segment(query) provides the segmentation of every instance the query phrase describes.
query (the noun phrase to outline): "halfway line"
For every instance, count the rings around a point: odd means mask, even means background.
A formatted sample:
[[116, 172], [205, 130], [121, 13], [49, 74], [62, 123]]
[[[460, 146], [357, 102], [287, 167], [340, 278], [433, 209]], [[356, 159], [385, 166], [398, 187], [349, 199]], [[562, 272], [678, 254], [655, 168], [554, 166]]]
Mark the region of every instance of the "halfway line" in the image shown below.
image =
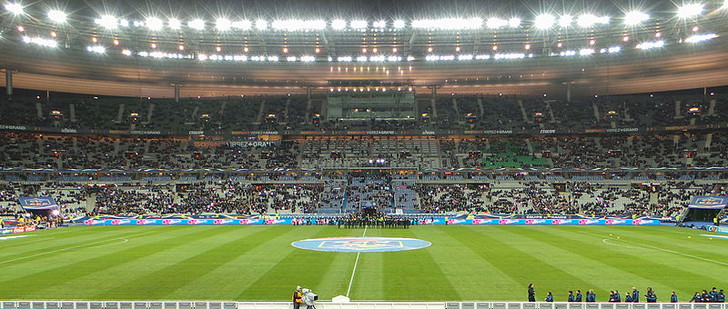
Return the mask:
[[[346, 296], [347, 297], [349, 297], [354, 278], [356, 271], [361, 252], [357, 252], [357, 254], [355, 262], [350, 280], [347, 291]], [[367, 226], [365, 226], [365, 229], [363, 233], [362, 237], [365, 237], [367, 229]]]

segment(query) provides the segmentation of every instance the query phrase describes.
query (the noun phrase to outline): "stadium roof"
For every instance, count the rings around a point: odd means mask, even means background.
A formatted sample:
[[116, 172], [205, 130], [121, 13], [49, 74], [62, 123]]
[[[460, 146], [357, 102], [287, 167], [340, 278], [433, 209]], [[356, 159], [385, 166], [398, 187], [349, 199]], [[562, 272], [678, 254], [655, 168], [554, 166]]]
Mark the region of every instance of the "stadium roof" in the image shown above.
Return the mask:
[[605, 1], [577, 2], [569, 5], [527, 1], [504, 4], [475, 1], [445, 2], [441, 1], [355, 2], [309, 1], [195, 2], [119, 1], [88, 4], [75, 1], [64, 4], [10, 2], [4, 2], [0, 66], [15, 71], [16, 87], [73, 92], [94, 92], [102, 94], [166, 97], [172, 95], [170, 84], [181, 83], [183, 96], [232, 95], [250, 93], [301, 93], [310, 85], [317, 91], [337, 91], [339, 86], [400, 85], [411, 85], [423, 92], [433, 85], [445, 92], [559, 94], [570, 83], [576, 95], [658, 91], [728, 84], [725, 56], [728, 10], [722, 2], [644, 3], [637, 5]]

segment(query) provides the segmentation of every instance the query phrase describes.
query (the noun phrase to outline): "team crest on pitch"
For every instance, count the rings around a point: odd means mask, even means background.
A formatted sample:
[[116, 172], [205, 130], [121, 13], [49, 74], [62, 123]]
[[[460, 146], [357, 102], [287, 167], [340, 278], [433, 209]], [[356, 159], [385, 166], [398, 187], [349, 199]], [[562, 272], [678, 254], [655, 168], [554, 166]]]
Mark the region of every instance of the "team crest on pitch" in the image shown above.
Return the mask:
[[300, 240], [291, 244], [295, 247], [308, 250], [334, 252], [379, 252], [406, 251], [424, 248], [430, 246], [430, 242], [418, 239], [408, 238], [382, 237], [336, 237], [334, 238], [324, 238]]

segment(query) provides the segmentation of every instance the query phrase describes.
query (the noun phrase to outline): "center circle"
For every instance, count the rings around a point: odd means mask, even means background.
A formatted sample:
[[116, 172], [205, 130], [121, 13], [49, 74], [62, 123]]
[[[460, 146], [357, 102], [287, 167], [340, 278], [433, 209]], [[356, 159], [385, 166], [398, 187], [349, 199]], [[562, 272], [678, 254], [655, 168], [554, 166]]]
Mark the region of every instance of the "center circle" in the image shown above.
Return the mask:
[[325, 238], [307, 239], [294, 242], [291, 245], [296, 248], [315, 251], [336, 252], [355, 252], [359, 253], [374, 252], [381, 252], [404, 251], [420, 249], [430, 246], [430, 242], [418, 239], [409, 238], [387, 237], [332, 237], [330, 238]]

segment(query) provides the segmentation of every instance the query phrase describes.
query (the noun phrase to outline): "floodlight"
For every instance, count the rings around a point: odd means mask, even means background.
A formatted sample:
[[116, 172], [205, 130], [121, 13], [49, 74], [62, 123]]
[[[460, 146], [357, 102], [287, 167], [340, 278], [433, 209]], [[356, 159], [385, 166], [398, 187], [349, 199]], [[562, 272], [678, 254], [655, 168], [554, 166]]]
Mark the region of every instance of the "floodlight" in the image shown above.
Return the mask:
[[177, 30], [179, 30], [181, 27], [181, 21], [175, 18], [170, 18], [168, 21], [168, 25], [170, 29]]
[[723, 9], [727, 9], [728, 7], [728, 0], [724, 0], [723, 6], [722, 7]]
[[95, 19], [95, 23], [100, 26], [107, 29], [116, 29], [118, 25], [118, 20], [115, 16], [109, 15], [104, 15], [99, 18]]
[[21, 15], [25, 14], [23, 5], [19, 3], [6, 3], [4, 6], [5, 9], [11, 13], [15, 15]]
[[250, 21], [246, 20], [242, 20], [240, 21], [232, 22], [231, 26], [234, 28], [242, 30], [249, 30], [252, 28], [252, 24]]
[[711, 33], [707, 34], [697, 34], [692, 36], [685, 39], [684, 42], [691, 43], [697, 43], [714, 39], [714, 38], [718, 37], [718, 35], [714, 33]]
[[649, 15], [645, 13], [637, 11], [633, 11], [627, 13], [624, 18], [624, 24], [629, 26], [633, 26], [641, 23], [649, 19]]
[[190, 21], [188, 21], [187, 26], [193, 29], [198, 30], [204, 30], [205, 28], [205, 22], [201, 19], [194, 19]]
[[702, 13], [704, 5], [701, 3], [693, 3], [691, 4], [687, 4], [682, 6], [678, 8], [677, 15], [680, 18], [687, 18], [699, 15]]
[[570, 15], [566, 14], [560, 16], [558, 22], [559, 26], [560, 26], [563, 28], [569, 27], [572, 23], [573, 21], [573, 17]]
[[393, 28], [398, 29], [404, 28], [405, 26], [405, 21], [403, 20], [394, 20], [393, 23]]
[[664, 47], [665, 42], [661, 40], [657, 41], [651, 42], [646, 42], [636, 45], [636, 48], [639, 49], [646, 50], [651, 49]]
[[488, 18], [486, 22], [486, 27], [492, 29], [496, 29], [507, 26], [508, 25], [508, 21], [498, 18]]
[[52, 21], [56, 23], [65, 23], [67, 19], [67, 15], [65, 12], [58, 10], [52, 10], [47, 13], [47, 17]]
[[87, 51], [89, 52], [102, 54], [106, 52], [106, 48], [103, 46], [87, 46]]
[[586, 27], [590, 27], [597, 24], [608, 24], [609, 22], [609, 17], [605, 16], [601, 17], [598, 17], [592, 14], [581, 14], [577, 19], [577, 24], [578, 26], [586, 28]]
[[515, 18], [510, 18], [508, 21], [508, 26], [512, 28], [516, 28], [520, 26], [522, 21], [520, 18], [514, 17]]
[[230, 30], [232, 26], [232, 22], [229, 20], [225, 18], [218, 18], [216, 21], [216, 29], [219, 31], [226, 31]]
[[534, 26], [538, 29], [547, 29], [551, 28], [556, 21], [556, 19], [553, 15], [547, 14], [543, 14], [538, 16], [537, 16], [534, 21]]
[[342, 30], [346, 28], [346, 22], [345, 20], [337, 19], [336, 20], [332, 20], [331, 25], [332, 29], [337, 30]]
[[353, 29], [366, 29], [368, 26], [368, 22], [365, 20], [352, 20], [350, 23], [350, 27]]
[[269, 25], [268, 26], [268, 21], [263, 19], [257, 19], [255, 23], [255, 27], [259, 30], [264, 30], [268, 29]]
[[129, 50], [127, 49], [123, 49], [125, 50], [122, 50], [122, 54], [126, 56], [131, 56], [132, 54], [133, 53]]
[[381, 20], [373, 22], [373, 27], [376, 28], [382, 29], [386, 27], [386, 21], [384, 20]]
[[[156, 17], [150, 17], [146, 19], [145, 24], [148, 29], [153, 31], [157, 31], [162, 29], [164, 24], [162, 20]], [[172, 28], [172, 22], [170, 19], [170, 28]]]

